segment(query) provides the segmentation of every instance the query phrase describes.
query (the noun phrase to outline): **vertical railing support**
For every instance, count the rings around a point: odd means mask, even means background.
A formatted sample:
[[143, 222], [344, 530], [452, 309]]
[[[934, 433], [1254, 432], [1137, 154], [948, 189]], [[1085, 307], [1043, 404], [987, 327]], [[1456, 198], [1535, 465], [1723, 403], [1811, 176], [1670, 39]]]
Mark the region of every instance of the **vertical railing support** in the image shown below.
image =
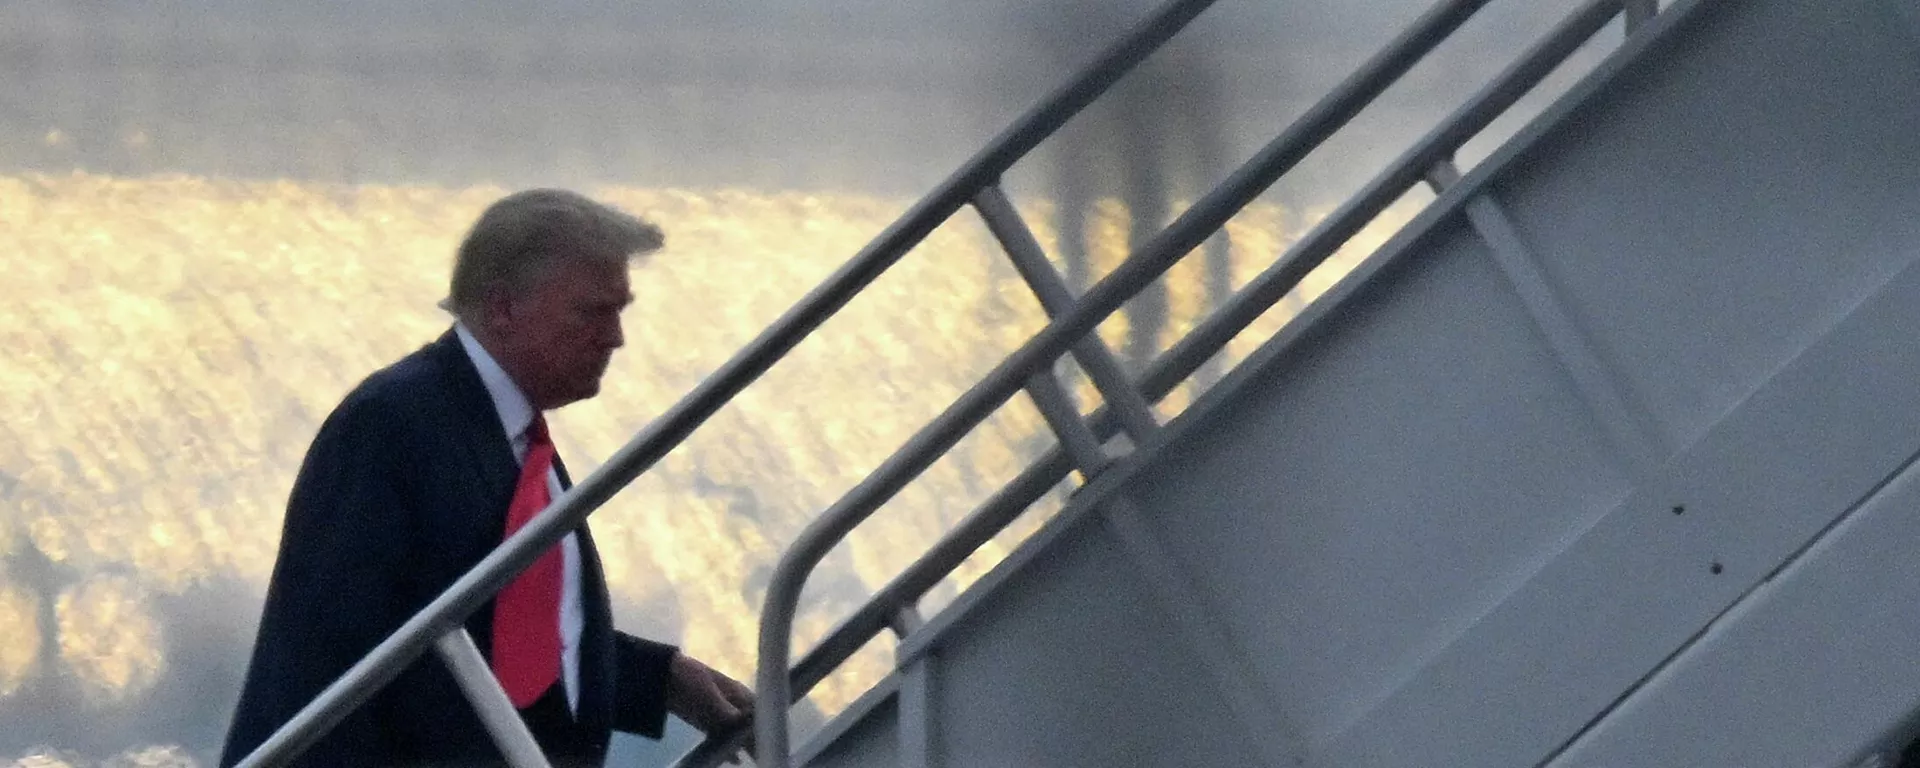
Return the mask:
[[[1070, 311], [1074, 300], [1066, 283], [1049, 261], [1039, 243], [1002, 189], [995, 183], [986, 187], [975, 197], [973, 204], [1018, 271], [1035, 295], [1050, 320]], [[1157, 423], [1145, 398], [1129, 380], [1117, 359], [1096, 334], [1091, 334], [1072, 347], [1072, 354], [1121, 423], [1121, 427], [1136, 445], [1157, 429]]]
[[435, 642], [435, 650], [449, 669], [465, 696], [472, 705], [493, 740], [513, 768], [549, 768], [549, 763], [467, 631], [462, 627], [446, 633]]

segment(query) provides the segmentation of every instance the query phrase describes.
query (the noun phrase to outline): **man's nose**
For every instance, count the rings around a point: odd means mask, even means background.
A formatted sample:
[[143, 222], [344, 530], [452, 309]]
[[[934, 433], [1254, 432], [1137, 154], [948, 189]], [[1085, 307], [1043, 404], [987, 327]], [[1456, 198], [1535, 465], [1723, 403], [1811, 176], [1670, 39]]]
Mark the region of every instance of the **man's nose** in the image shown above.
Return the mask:
[[603, 334], [607, 348], [612, 349], [617, 349], [624, 346], [624, 336], [623, 323], [617, 319], [608, 325], [605, 335]]

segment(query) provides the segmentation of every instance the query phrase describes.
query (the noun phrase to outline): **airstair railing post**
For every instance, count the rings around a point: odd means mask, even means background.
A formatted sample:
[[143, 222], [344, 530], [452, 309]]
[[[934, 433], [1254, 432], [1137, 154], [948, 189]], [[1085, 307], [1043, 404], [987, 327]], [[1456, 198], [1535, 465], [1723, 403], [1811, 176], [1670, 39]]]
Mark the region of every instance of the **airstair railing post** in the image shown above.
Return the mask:
[[[1343, 242], [1423, 177], [1433, 176], [1435, 164], [1445, 162], [1464, 141], [1480, 132], [1622, 10], [1621, 0], [1590, 0], [1432, 131], [1350, 201], [1235, 296], [1233, 300], [1153, 363], [1140, 378], [1137, 386], [1151, 402], [1165, 396]], [[1016, 517], [1019, 510], [1051, 488], [1053, 482], [1078, 466], [1063, 449], [1055, 448], [940, 539], [928, 553], [882, 589], [791, 669], [795, 693], [807, 690], [888, 622], [887, 608], [920, 595], [976, 547]], [[1117, 420], [1110, 404], [1090, 417], [1097, 434], [1112, 434]], [[1432, 179], [1447, 184], [1443, 174]]]
[[[1160, 277], [1368, 105], [1490, 0], [1445, 0], [1428, 11], [1240, 168], [1137, 250], [1062, 315], [1008, 357], [836, 503], [804, 528], [776, 564], [763, 601], [756, 686], [761, 704], [755, 724], [759, 764], [770, 768], [790, 766], [787, 704], [793, 700], [788, 662], [792, 656], [792, 628], [805, 578], [838, 542], [1016, 393], [1034, 372], [1065, 352], [1147, 284]], [[975, 196], [996, 174], [968, 193]]]
[[1429, 187], [1436, 195], [1443, 194], [1462, 179], [1462, 175], [1452, 159], [1442, 159], [1429, 168], [1425, 175], [1425, 179]]
[[443, 634], [435, 643], [435, 650], [452, 673], [463, 694], [472, 705], [492, 739], [513, 768], [549, 768], [549, 763], [487, 662], [463, 626]]
[[[999, 242], [1018, 271], [1035, 295], [1049, 319], [1056, 318], [1071, 309], [1074, 300], [1066, 283], [1047, 258], [1040, 244], [1000, 186], [995, 184], [985, 187], [975, 198], [973, 204], [992, 234]], [[1104, 400], [1111, 405], [1125, 432], [1136, 445], [1157, 429], [1158, 424], [1147, 401], [1130, 381], [1116, 358], [1096, 334], [1090, 334], [1073, 347], [1073, 355]]]
[[[1423, 178], [1443, 194], [1462, 178], [1450, 158], [1463, 142], [1478, 134], [1617, 15], [1628, 14], [1628, 30], [1658, 13], [1657, 3], [1640, 0], [1589, 0], [1350, 200], [1186, 338], [1155, 360], [1138, 381], [1138, 389], [1151, 403], [1163, 398], [1368, 222]], [[795, 694], [813, 685], [860, 644], [889, 623], [883, 611], [921, 593], [956, 563], [957, 553], [969, 552], [1015, 517], [1019, 507], [1046, 492], [1046, 486], [1074, 468], [1103, 466], [1108, 461], [1097, 435], [1112, 434], [1119, 419], [1111, 405], [1082, 420], [1064, 389], [1050, 375], [1035, 374], [1025, 384], [1044, 414], [1074, 413], [1073, 419], [1049, 418], [1050, 425], [1060, 424], [1063, 445], [1053, 450], [937, 543], [932, 551], [897, 577], [789, 671]], [[1009, 369], [1042, 366], [1030, 353], [1056, 356], [1072, 347], [1059, 336], [1094, 330], [1083, 322], [1089, 310], [1079, 306], [1055, 316], [1056, 320], [904, 447], [876, 473], [818, 520], [858, 525], [842, 519], [843, 514], [859, 516], [873, 489], [892, 483], [893, 469], [920, 461], [910, 457], [958, 413], [972, 410], [982, 389], [998, 392]], [[1217, 192], [1246, 189], [1251, 177], [1289, 165], [1275, 145], [1293, 145], [1299, 123], [1128, 260], [1158, 260], [1168, 242], [1180, 243], [1200, 226], [1188, 227], [1195, 209], [1206, 209], [1205, 220], [1221, 207]], [[1448, 35], [1462, 5], [1450, 4], [1435, 8], [1388, 49], [1395, 52], [1410, 42]], [[788, 634], [771, 589], [762, 625], [760, 684], [766, 686], [772, 667], [768, 655], [789, 650], [772, 642]], [[797, 571], [800, 582], [812, 565], [802, 564], [819, 546], [804, 533], [776, 570], [775, 583]], [[1393, 59], [1384, 52], [1301, 121], [1317, 125], [1327, 102], [1344, 103], [1353, 81], [1368, 82], [1378, 66]], [[1117, 279], [1133, 265], [1125, 264], [1082, 299], [1101, 317], [1117, 308], [1103, 292], [1109, 282], [1132, 286], [1132, 278]], [[993, 228], [993, 218], [979, 202], [990, 197], [984, 186], [974, 202]], [[788, 765], [782, 753], [763, 765]], [[1095, 437], [1070, 435], [1080, 429], [1090, 430]], [[1039, 405], [1042, 400], [1065, 405]]]
[[909, 604], [894, 612], [888, 626], [897, 638], [904, 638], [925, 625], [925, 620], [916, 608]]
[[1029, 396], [1082, 474], [1084, 480], [1091, 480], [1094, 475], [1109, 464], [1110, 460], [1094, 432], [1086, 426], [1069, 395], [1052, 373], [1042, 369], [1030, 378], [1026, 387]]
[[686, 440], [692, 433], [972, 199], [974, 195], [1182, 29], [1217, 0], [1171, 0], [1114, 45], [1106, 49], [1077, 76], [1018, 119], [832, 275], [610, 457], [606, 464], [558, 499], [368, 653], [243, 760], [239, 768], [268, 768], [290, 761], [401, 673], [442, 635], [483, 604], [617, 492]]
[[1292, 246], [1284, 254], [1160, 357], [1139, 380], [1143, 391], [1163, 393], [1185, 379], [1258, 318], [1383, 211], [1431, 172], [1433, 165], [1452, 156], [1463, 143], [1487, 127], [1620, 13], [1621, 0], [1590, 0], [1485, 87]]

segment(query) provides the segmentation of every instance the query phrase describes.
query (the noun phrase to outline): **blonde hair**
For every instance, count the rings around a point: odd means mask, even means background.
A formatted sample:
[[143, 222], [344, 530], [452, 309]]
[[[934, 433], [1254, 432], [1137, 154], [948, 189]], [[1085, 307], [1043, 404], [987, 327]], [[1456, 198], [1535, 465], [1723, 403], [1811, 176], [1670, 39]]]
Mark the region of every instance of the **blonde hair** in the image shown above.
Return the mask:
[[499, 285], [516, 294], [525, 291], [558, 260], [580, 258], [621, 261], [658, 250], [665, 242], [659, 228], [645, 220], [594, 201], [576, 192], [557, 189], [534, 189], [514, 193], [490, 205], [471, 228], [457, 251], [448, 298], [439, 305], [459, 317], [470, 317], [490, 289]]

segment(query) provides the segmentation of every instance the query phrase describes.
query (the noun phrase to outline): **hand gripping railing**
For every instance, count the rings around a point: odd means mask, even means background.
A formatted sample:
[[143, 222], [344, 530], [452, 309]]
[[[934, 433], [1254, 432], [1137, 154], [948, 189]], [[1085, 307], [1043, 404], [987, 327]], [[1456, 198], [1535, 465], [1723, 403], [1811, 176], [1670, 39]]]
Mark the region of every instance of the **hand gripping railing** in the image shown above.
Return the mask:
[[697, 428], [986, 187], [1206, 9], [1215, 0], [1173, 0], [1105, 51], [1080, 75], [1016, 121], [898, 221], [608, 460], [607, 464], [569, 490], [364, 657], [238, 764], [243, 768], [285, 765], [437, 643], [493, 735], [515, 765], [543, 765], [517, 718], [499, 716], [498, 705], [469, 674], [477, 669], [461, 622], [615, 494], [685, 440]]
[[[1630, 33], [1658, 10], [1649, 0], [1589, 0], [1461, 107], [1155, 363], [1137, 389], [1104, 381], [1103, 348], [1088, 341], [1094, 327], [1214, 232], [1447, 37], [1487, 0], [1455, 0], [1437, 5], [1249, 162], [1126, 260], [1075, 304], [1062, 306], [1049, 274], [1032, 274], [1032, 239], [996, 185], [984, 185], [973, 203], [1043, 301], [1052, 321], [803, 531], [775, 568], [765, 601], [759, 645], [758, 693], [761, 704], [754, 730], [762, 766], [785, 768], [789, 763], [786, 705], [798, 699], [1063, 477], [1074, 465], [1068, 454], [1089, 455], [1088, 435], [1076, 425], [1052, 424], [1067, 449], [1055, 448], [985, 503], [832, 632], [789, 671], [791, 626], [805, 578], [836, 543], [1024, 386], [1040, 401], [1058, 390], [1044, 370], [1071, 347], [1112, 407], [1092, 416], [1092, 440], [1104, 439], [1120, 428], [1138, 436], [1136, 403], [1163, 398], [1382, 211], [1441, 166], [1451, 167], [1452, 153], [1492, 122], [1615, 17], [1624, 13]], [[738, 745], [745, 733], [715, 735], [675, 764], [680, 768], [706, 766]]]

